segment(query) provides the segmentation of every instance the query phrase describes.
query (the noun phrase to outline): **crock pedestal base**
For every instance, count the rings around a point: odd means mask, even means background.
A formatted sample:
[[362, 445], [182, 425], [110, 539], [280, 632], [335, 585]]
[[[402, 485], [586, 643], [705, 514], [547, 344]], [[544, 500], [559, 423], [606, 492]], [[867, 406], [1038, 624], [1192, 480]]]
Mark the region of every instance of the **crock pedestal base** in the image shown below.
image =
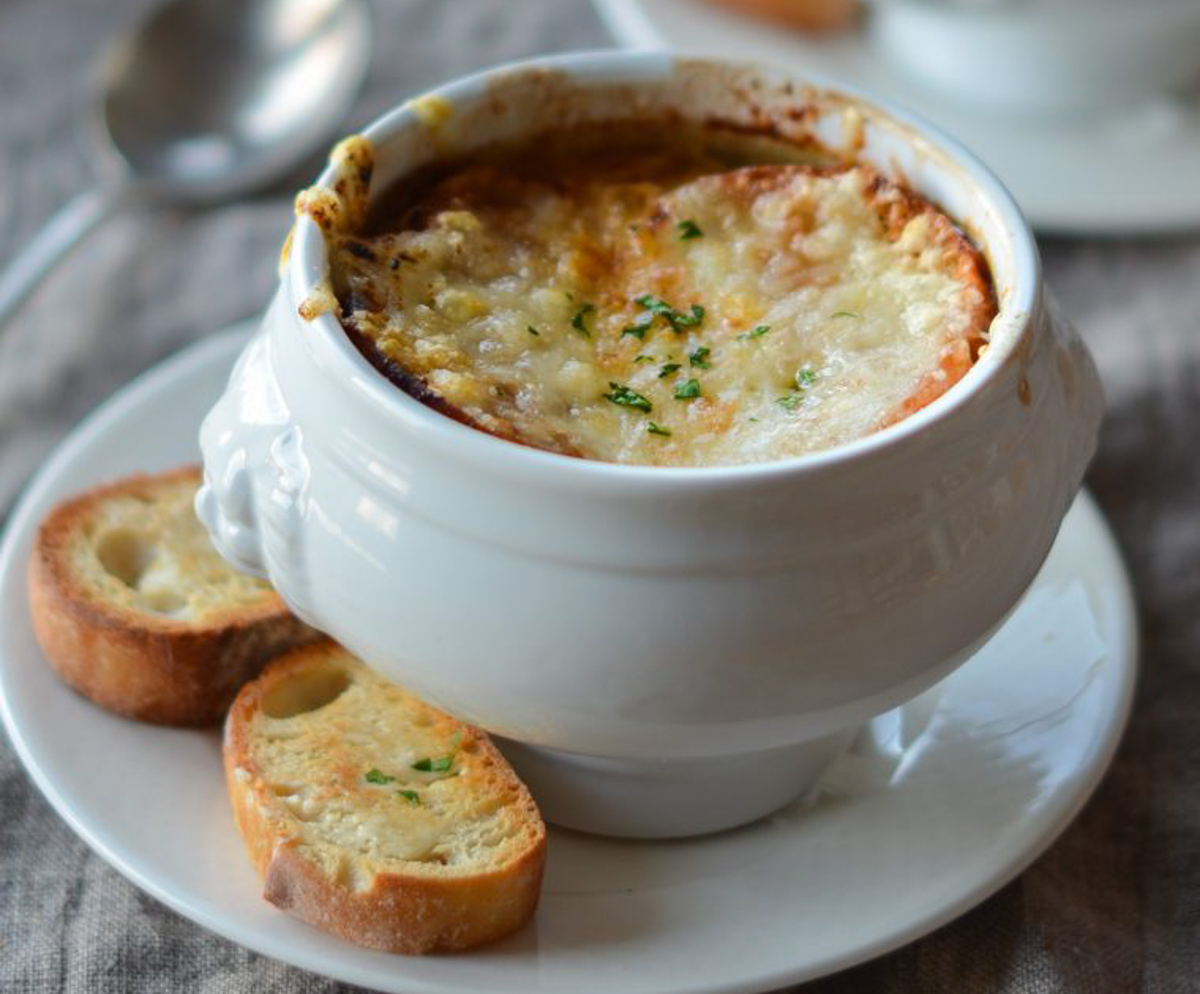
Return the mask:
[[533, 746], [497, 737], [495, 741], [535, 797], [545, 819], [553, 824], [600, 835], [634, 838], [674, 838], [712, 833], [751, 822], [781, 808], [809, 788], [832, 761], [852, 744], [859, 728], [851, 728], [798, 744], [736, 756], [654, 760], [597, 757]]

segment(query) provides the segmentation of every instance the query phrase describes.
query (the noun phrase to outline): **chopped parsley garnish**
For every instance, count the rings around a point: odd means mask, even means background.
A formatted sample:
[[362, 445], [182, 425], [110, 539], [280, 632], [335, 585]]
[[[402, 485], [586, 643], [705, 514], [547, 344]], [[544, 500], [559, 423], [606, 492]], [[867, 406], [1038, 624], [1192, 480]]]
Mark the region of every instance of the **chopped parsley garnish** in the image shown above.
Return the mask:
[[737, 340], [751, 340], [759, 338], [766, 334], [771, 330], [769, 325], [758, 325], [748, 332], [737, 335]]
[[697, 398], [701, 395], [701, 386], [697, 379], [692, 378], [683, 383], [677, 384], [674, 391], [674, 395], [675, 399], [685, 400]]
[[810, 366], [804, 366], [797, 370], [795, 378], [797, 387], [802, 390], [812, 385], [817, 379], [817, 374]]
[[364, 779], [368, 782], [374, 784], [385, 784], [395, 781], [395, 777], [386, 774], [375, 768], [373, 768], [364, 774]]
[[711, 353], [710, 347], [700, 346], [688, 355], [690, 366], [708, 369], [709, 365], [707, 358]]
[[415, 806], [420, 806], [420, 797], [416, 791], [408, 789], [402, 789], [396, 791], [397, 796], [402, 797], [408, 804]]
[[658, 378], [663, 379], [682, 368], [680, 363], [672, 362], [663, 365], [658, 375]]
[[704, 236], [703, 232], [694, 220], [687, 219], [678, 223], [677, 227], [680, 232], [680, 236], [681, 240], [688, 240]]
[[785, 409], [789, 411], [794, 411], [799, 405], [802, 399], [802, 395], [796, 391], [787, 395], [777, 398], [776, 402]]
[[446, 772], [452, 769], [454, 757], [453, 754], [435, 758], [425, 757], [411, 764], [412, 769], [422, 772]]
[[628, 387], [610, 381], [610, 393], [603, 394], [604, 398], [616, 404], [635, 408], [649, 413], [652, 409], [652, 404], [648, 399]]
[[647, 430], [648, 433], [665, 437], [670, 437], [672, 433], [669, 429], [663, 427], [652, 421], [648, 423]]
[[633, 360], [634, 363], [649, 363], [655, 361], [654, 357], [646, 354], [638, 354]]
[[571, 321], [572, 327], [579, 331], [586, 337], [590, 337], [590, 331], [586, 326], [584, 320], [587, 315], [595, 311], [595, 306], [590, 303], [585, 303], [581, 305]]
[[834, 312], [831, 316], [831, 318], [857, 318], [861, 316], [854, 312], [843, 310]]
[[698, 326], [703, 320], [705, 313], [704, 308], [698, 304], [693, 304], [688, 313], [676, 310], [660, 298], [649, 294], [635, 298], [635, 303], [649, 311], [651, 315], [660, 316], [677, 332], [685, 328]]
[[531, 325], [527, 326], [527, 331], [531, 334], [535, 336], [540, 336], [540, 332], [535, 328]]
[[636, 336], [639, 339], [643, 339], [653, 320], [653, 313], [645, 313], [638, 318], [634, 323], [625, 327], [621, 333], [621, 337], [628, 335]]

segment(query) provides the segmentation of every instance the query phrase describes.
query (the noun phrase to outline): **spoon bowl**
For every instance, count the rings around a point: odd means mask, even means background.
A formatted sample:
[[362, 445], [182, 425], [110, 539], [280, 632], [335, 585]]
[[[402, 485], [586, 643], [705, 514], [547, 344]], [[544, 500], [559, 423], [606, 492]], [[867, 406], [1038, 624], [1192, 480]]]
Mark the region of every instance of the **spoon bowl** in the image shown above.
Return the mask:
[[365, 0], [169, 0], [110, 48], [99, 69], [100, 94], [92, 126], [104, 173], [100, 185], [69, 200], [0, 275], [0, 323], [1, 327], [59, 260], [101, 221], [123, 207], [151, 200], [192, 206], [210, 204], [249, 192], [282, 175], [324, 144], [345, 115], [370, 63], [370, 20]]
[[368, 63], [369, 19], [363, 4], [341, 0], [248, 0], [233, 6], [226, 0], [177, 0], [154, 11], [137, 32], [113, 48], [102, 67], [101, 120], [111, 151], [126, 174], [162, 195], [190, 202], [214, 201], [251, 190], [283, 172], [325, 140], [357, 90]]

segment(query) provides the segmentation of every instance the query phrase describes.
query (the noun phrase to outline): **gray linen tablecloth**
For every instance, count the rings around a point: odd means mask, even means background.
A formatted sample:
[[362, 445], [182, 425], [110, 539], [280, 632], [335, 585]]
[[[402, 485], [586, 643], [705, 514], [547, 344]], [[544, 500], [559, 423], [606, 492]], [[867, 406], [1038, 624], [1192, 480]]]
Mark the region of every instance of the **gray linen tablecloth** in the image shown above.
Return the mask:
[[[1106, 383], [1110, 413], [1090, 481], [1128, 556], [1140, 600], [1144, 639], [1142, 680], [1131, 727], [1109, 775], [1075, 824], [1019, 879], [962, 919], [892, 955], [803, 988], [810, 992], [1180, 992], [1200, 989], [1200, 674], [1200, 442], [1200, 237], [1166, 241], [1052, 241], [1043, 245], [1050, 282], [1094, 349]], [[271, 195], [201, 214], [156, 213], [113, 220], [56, 273], [0, 343], [0, 509], [7, 510], [32, 471], [79, 418], [129, 378], [184, 345], [260, 309], [273, 287], [277, 246], [289, 221], [290, 191], [316, 164]], [[239, 948], [179, 917], [133, 887], [78, 841], [39, 795], [0, 735], [0, 992], [278, 992], [350, 990]], [[90, 182], [94, 171], [80, 125], [86, 94], [84, 72], [102, 41], [146, 4], [140, 0], [0, 0], [0, 260], [18, 251], [58, 204]], [[369, 82], [348, 124], [355, 125], [424, 85], [485, 64], [539, 52], [609, 43], [585, 0], [383, 0], [376, 4], [378, 52]]]

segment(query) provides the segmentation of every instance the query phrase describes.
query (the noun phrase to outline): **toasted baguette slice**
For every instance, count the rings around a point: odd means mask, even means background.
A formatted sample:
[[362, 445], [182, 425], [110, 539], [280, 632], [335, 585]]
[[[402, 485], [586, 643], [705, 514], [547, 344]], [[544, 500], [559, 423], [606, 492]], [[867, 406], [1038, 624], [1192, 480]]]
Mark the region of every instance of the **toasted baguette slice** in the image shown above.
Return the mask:
[[33, 627], [46, 659], [68, 685], [105, 708], [143, 721], [194, 726], [220, 723], [238, 689], [277, 652], [317, 637], [314, 631], [291, 615], [268, 583], [236, 572], [219, 557], [193, 510], [193, 499], [201, 478], [198, 467], [189, 467], [155, 476], [135, 476], [87, 492], [56, 507], [40, 526], [27, 574]]
[[341, 647], [329, 642], [286, 653], [241, 691], [227, 718], [223, 753], [228, 788], [238, 827], [263, 881], [265, 899], [298, 918], [342, 938], [371, 948], [408, 954], [466, 949], [513, 933], [532, 916], [538, 900], [545, 854], [545, 828], [532, 797], [485, 734], [453, 719], [379, 676]]

